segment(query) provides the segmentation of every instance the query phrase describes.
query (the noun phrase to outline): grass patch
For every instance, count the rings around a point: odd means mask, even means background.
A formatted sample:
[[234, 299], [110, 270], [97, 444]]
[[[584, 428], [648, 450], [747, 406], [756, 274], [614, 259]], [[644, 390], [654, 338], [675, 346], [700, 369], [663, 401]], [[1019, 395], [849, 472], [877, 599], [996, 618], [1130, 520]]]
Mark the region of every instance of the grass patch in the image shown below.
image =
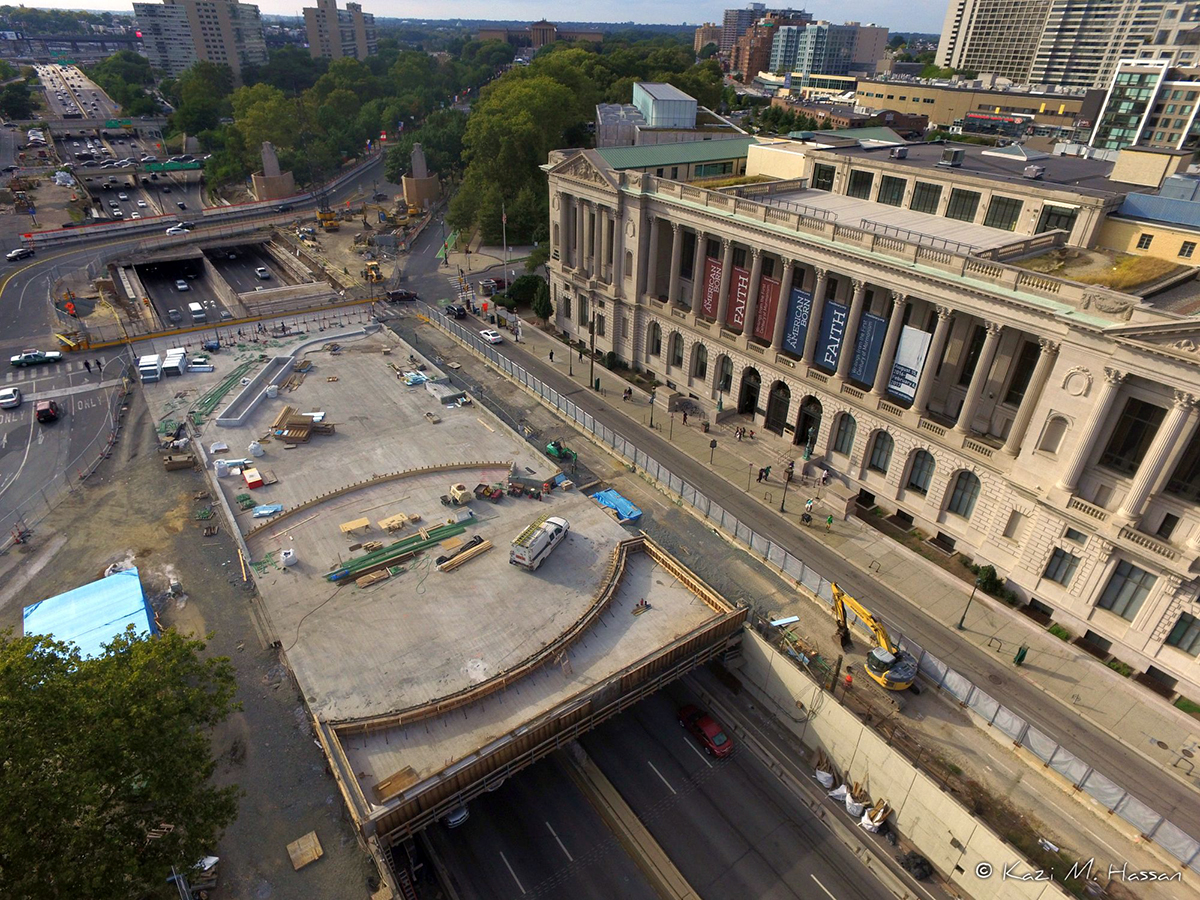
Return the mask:
[[1174, 705], [1183, 712], [1194, 715], [1200, 714], [1200, 705], [1184, 697], [1180, 697], [1174, 701]]
[[778, 180], [769, 176], [755, 175], [746, 175], [744, 176], [735, 176], [697, 179], [689, 183], [695, 186], [707, 189], [711, 189], [767, 182]]
[[1087, 272], [1071, 277], [1082, 283], [1105, 286], [1117, 290], [1128, 290], [1160, 279], [1168, 275], [1177, 268], [1176, 264], [1170, 261], [1147, 256], [1124, 256], [1116, 260], [1113, 266], [1106, 270]]
[[1124, 677], [1130, 677], [1133, 673], [1133, 668], [1127, 664], [1117, 659], [1112, 659], [1106, 662], [1107, 667], [1119, 673]]
[[1073, 636], [1066, 628], [1059, 624], [1055, 623], [1048, 628], [1049, 633], [1062, 640], [1068, 642], [1072, 640]]

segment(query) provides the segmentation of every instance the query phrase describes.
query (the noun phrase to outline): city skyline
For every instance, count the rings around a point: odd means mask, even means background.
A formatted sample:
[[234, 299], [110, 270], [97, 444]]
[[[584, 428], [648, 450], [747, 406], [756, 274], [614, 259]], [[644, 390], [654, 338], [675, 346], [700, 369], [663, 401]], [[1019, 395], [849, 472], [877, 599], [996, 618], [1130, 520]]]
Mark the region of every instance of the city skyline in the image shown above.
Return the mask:
[[[946, 0], [920, 0], [905, 7], [901, 22], [888, 20], [897, 18], [897, 8], [880, 0], [865, 0], [850, 7], [827, 0], [792, 5], [807, 9], [816, 18], [837, 22], [848, 21], [872, 22], [888, 26], [894, 31], [909, 30], [935, 34], [940, 31], [946, 8]], [[719, 2], [691, 3], [674, 0], [652, 7], [626, 0], [605, 5], [603, 15], [585, 21], [620, 23], [656, 24], [720, 22], [724, 9], [743, 6], [747, 3]], [[542, 0], [502, 0], [495, 2], [480, 0], [459, 0], [442, 5], [437, 19], [460, 18], [493, 21], [524, 21], [545, 18], [552, 21], [576, 21], [563, 17], [561, 6]], [[46, 0], [28, 5], [32, 8], [101, 11], [130, 11], [133, 3], [122, 0], [91, 0], [85, 5], [69, 0]], [[381, 18], [418, 18], [421, 7], [417, 4], [385, 0], [367, 0], [363, 9]], [[300, 5], [289, 0], [260, 0], [256, 3], [266, 15], [299, 16]]]

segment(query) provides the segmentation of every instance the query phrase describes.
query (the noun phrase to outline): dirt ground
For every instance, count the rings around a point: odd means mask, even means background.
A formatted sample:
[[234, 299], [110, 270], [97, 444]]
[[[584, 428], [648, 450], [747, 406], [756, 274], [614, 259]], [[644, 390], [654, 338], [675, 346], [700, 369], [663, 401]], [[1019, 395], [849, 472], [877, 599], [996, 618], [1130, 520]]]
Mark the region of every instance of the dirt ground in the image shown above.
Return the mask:
[[[309, 727], [304, 708], [274, 649], [261, 645], [252, 617], [253, 589], [243, 583], [235, 545], [223, 528], [216, 537], [204, 538], [194, 514], [206, 504], [193, 500], [193, 493], [208, 490], [202, 472], [164, 472], [157, 458], [153, 423], [139, 390], [132, 395], [129, 422], [112, 457], [38, 528], [30, 542], [0, 558], [0, 628], [13, 627], [19, 631], [22, 605], [98, 578], [107, 565], [120, 559], [137, 566], [163, 626], [200, 635], [209, 634], [208, 651], [231, 658], [236, 669], [241, 707], [214, 735], [214, 750], [220, 760], [218, 782], [239, 784], [244, 791], [239, 816], [214, 851], [221, 859], [220, 881], [213, 900], [268, 900], [272, 898], [367, 898], [375, 867], [358, 846], [335, 785]], [[298, 872], [292, 870], [285, 844], [315, 829], [324, 849], [324, 858]], [[166, 596], [170, 579], [181, 582], [185, 594], [176, 600]]]

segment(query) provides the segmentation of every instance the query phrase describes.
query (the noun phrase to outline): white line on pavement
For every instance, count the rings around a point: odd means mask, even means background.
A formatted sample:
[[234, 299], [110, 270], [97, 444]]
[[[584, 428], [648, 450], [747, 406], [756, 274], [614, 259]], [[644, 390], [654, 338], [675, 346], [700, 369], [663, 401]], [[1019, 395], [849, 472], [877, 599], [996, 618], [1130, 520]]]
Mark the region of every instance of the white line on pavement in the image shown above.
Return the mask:
[[574, 862], [573, 857], [567, 849], [561, 839], [557, 834], [549, 822], [545, 821], [546, 826], [557, 842], [569, 861]]
[[502, 851], [498, 854], [500, 855], [507, 868], [514, 880], [523, 895], [527, 893], [520, 881], [517, 877], [515, 872]]
[[670, 784], [667, 780], [655, 766], [651, 761], [647, 761], [648, 765], [663, 782], [673, 794], [677, 794], [677, 792]]
[[817, 879], [815, 875], [809, 875], [831, 900], [836, 900], [833, 894]]
[[713, 764], [695, 745], [692, 741], [685, 737], [684, 736], [684, 741], [687, 746], [695, 752], [708, 767], [712, 768]]
[[27, 462], [30, 450], [33, 444], [33, 439], [34, 425], [36, 421], [36, 417], [30, 416], [30, 429], [29, 438], [26, 443], [26, 449], [20, 465], [10, 480], [0, 490], [0, 496], [16, 481]]

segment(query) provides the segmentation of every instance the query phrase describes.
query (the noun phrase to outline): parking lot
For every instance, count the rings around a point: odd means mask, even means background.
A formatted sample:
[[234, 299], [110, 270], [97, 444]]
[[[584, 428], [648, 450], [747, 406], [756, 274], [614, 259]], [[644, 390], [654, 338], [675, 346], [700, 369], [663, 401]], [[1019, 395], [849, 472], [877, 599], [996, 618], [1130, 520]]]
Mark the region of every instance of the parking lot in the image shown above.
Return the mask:
[[[268, 289], [298, 283], [295, 278], [272, 260], [270, 255], [261, 245], [253, 244], [208, 251], [208, 255], [214, 266], [237, 293], [253, 292], [256, 288]], [[268, 271], [270, 277], [263, 279], [255, 273], [261, 267]]]
[[[205, 275], [201, 260], [189, 260], [158, 262], [134, 266], [161, 322], [168, 326], [189, 325], [193, 324], [188, 308], [190, 303], [199, 303], [205, 310], [207, 323], [215, 323], [232, 315], [218, 299], [214, 289]], [[175, 286], [178, 280], [184, 280], [188, 286], [188, 291], [181, 291]], [[171, 309], [178, 310], [178, 321], [173, 321], [170, 314]]]

